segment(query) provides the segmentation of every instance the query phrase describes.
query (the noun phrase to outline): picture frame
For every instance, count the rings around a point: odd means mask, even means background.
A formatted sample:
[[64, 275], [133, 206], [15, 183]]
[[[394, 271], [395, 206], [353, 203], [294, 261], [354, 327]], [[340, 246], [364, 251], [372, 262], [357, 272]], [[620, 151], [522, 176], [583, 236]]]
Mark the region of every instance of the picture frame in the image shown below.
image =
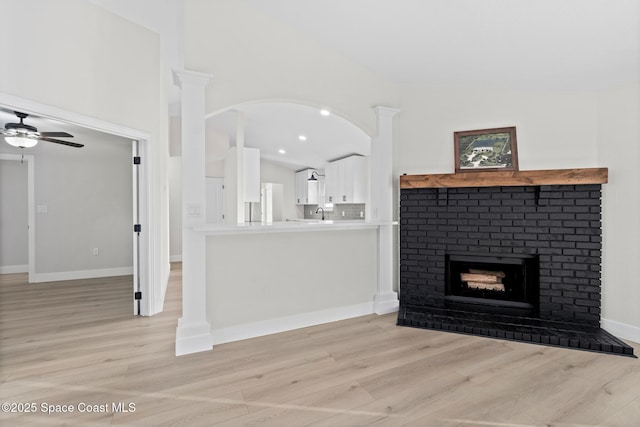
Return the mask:
[[455, 172], [500, 171], [518, 171], [518, 165], [516, 127], [507, 127], [454, 132]]

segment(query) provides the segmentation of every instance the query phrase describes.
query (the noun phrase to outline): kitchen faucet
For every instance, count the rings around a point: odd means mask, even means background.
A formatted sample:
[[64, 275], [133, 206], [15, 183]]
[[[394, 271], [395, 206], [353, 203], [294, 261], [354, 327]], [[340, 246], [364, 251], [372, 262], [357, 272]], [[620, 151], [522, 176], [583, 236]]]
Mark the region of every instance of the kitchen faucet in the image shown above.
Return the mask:
[[316, 211], [315, 212], [316, 216], [320, 210], [322, 210], [322, 214], [321, 219], [322, 220], [324, 221], [325, 219], [325, 215], [324, 211], [325, 212], [323, 208], [322, 207], [318, 207]]

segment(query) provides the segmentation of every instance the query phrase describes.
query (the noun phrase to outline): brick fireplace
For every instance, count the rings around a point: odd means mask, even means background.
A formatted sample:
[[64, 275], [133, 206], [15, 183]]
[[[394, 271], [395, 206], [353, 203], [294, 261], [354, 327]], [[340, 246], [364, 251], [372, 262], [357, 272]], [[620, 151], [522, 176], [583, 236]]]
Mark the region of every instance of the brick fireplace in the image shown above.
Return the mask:
[[606, 182], [606, 169], [563, 171], [503, 172], [472, 172], [457, 174], [401, 177], [400, 226], [400, 300], [398, 325], [437, 329], [627, 355], [632, 355], [633, 349], [600, 328], [601, 274], [601, 185]]

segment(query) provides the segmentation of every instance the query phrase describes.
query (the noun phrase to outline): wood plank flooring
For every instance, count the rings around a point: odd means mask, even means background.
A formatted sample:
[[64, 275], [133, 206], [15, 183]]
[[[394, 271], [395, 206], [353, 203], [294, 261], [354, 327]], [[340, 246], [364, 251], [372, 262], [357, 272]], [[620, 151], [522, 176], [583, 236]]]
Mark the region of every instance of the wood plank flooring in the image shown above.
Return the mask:
[[[640, 363], [638, 359], [395, 326], [395, 315], [369, 316], [218, 346], [212, 351], [178, 357], [174, 356], [175, 327], [181, 311], [180, 296], [181, 270], [177, 263], [172, 271], [164, 312], [152, 317], [136, 317], [131, 314], [131, 277], [126, 277], [26, 285], [26, 274], [0, 275], [0, 403], [33, 404], [34, 413], [0, 412], [0, 424], [10, 426], [410, 426], [583, 427], [587, 426], [640, 427]], [[73, 413], [45, 413], [46, 405], [72, 405]], [[640, 346], [632, 343], [637, 353]]]

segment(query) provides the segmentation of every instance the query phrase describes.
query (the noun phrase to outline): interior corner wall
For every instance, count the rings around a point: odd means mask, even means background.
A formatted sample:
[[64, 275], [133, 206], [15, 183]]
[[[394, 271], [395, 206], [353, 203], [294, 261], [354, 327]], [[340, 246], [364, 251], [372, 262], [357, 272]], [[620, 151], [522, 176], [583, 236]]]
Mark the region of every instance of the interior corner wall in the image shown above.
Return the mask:
[[207, 87], [206, 99], [208, 113], [214, 113], [245, 102], [265, 100], [295, 101], [314, 106], [326, 107], [358, 126], [371, 136], [376, 134], [375, 116], [372, 107], [378, 105], [398, 106], [396, 85], [360, 67], [334, 51], [323, 48], [317, 43], [286, 25], [278, 22], [253, 8], [241, 0], [229, 1], [211, 1], [185, 0], [185, 67], [191, 70], [213, 74], [214, 78]]
[[600, 92], [598, 98], [598, 164], [609, 169], [609, 182], [603, 186], [603, 226], [602, 317], [607, 326], [622, 327], [623, 330], [616, 330], [618, 336], [640, 342], [640, 292], [636, 271], [640, 254], [640, 169], [638, 165], [640, 161], [640, 82]]
[[[163, 77], [160, 40], [159, 35], [112, 14], [93, 4], [82, 0], [66, 0], [62, 3], [43, 0], [23, 0], [3, 3], [3, 15], [28, 17], [30, 30], [25, 32], [23, 19], [8, 20], [0, 26], [0, 52], [11, 52], [12, 61], [3, 61], [0, 67], [0, 92], [140, 131], [151, 135], [152, 176], [149, 190], [150, 210], [154, 213], [152, 263], [152, 285], [160, 290], [156, 295], [161, 295], [169, 270], [168, 202], [167, 181], [168, 132], [166, 98], [166, 81]], [[35, 57], [39, 64], [59, 64], [63, 61], [63, 66], [24, 66], [33, 63]], [[21, 34], [17, 49], [15, 34]]]

